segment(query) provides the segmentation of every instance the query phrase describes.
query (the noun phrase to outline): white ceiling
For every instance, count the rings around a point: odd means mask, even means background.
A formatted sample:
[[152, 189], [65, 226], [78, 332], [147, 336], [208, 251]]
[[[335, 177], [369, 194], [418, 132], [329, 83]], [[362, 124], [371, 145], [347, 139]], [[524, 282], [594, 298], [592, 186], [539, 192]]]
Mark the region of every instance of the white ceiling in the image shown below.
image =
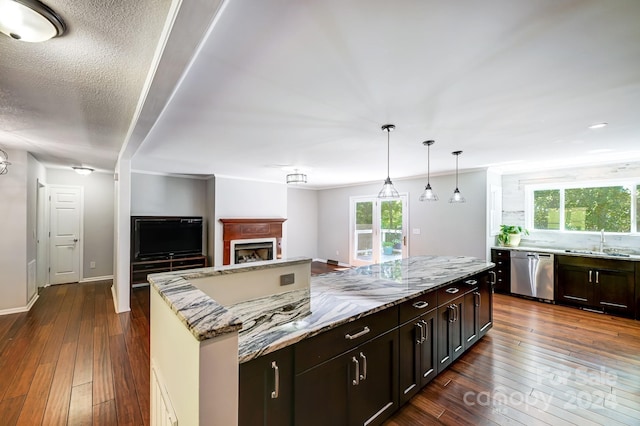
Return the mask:
[[[351, 183], [383, 180], [386, 175], [386, 135], [379, 126], [391, 122], [398, 127], [391, 135], [390, 175], [393, 179], [426, 174], [426, 139], [437, 140], [431, 148], [431, 173], [449, 173], [455, 168], [454, 150], [461, 150], [460, 171], [494, 165], [507, 172], [558, 166], [640, 160], [640, 2], [636, 0], [595, 1], [575, 0], [469, 0], [445, 1], [227, 0], [190, 67], [185, 68], [217, 9], [217, 2], [183, 2], [139, 119], [135, 112], [168, 9], [169, 0], [78, 3], [52, 0], [47, 3], [65, 17], [71, 30], [64, 36], [36, 46], [0, 38], [0, 146], [21, 147], [52, 163], [68, 161], [111, 170], [131, 125], [130, 153], [135, 151], [131, 166], [137, 170], [164, 173], [219, 175], [283, 182], [288, 169], [299, 168], [308, 174], [309, 186], [321, 188]], [[607, 121], [609, 127], [589, 131], [587, 125]]]

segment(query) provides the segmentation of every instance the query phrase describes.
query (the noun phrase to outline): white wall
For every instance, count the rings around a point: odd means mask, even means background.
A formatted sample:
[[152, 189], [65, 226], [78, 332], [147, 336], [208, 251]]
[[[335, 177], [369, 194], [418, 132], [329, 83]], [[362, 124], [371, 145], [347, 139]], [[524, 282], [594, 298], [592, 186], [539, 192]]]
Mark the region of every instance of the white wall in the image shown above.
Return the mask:
[[[96, 278], [109, 277], [113, 276], [114, 252], [114, 179], [112, 173], [95, 172], [89, 175], [80, 175], [72, 170], [49, 168], [47, 172], [47, 185], [65, 185], [83, 187], [84, 191], [83, 222], [84, 226], [83, 259], [83, 275], [80, 280]], [[95, 268], [90, 267], [91, 262], [95, 262]]]
[[207, 180], [137, 173], [131, 173], [131, 216], [206, 216], [207, 210], [206, 202], [207, 194]]
[[[287, 218], [287, 189], [286, 184], [281, 184], [221, 177], [216, 176], [215, 181], [215, 223], [210, 225], [214, 227], [215, 240], [214, 244], [215, 250], [213, 260], [215, 266], [223, 265], [223, 252], [222, 225], [219, 221], [220, 218]], [[283, 245], [282, 250], [283, 258], [288, 257], [287, 244], [287, 221], [283, 225]]]
[[23, 310], [27, 303], [27, 221], [27, 183], [28, 153], [24, 151], [5, 149], [9, 157], [10, 165], [7, 174], [0, 176], [0, 229], [0, 311]]
[[288, 257], [292, 257], [303, 256], [313, 258], [318, 258], [318, 191], [289, 187], [287, 190], [287, 249]]
[[[409, 219], [409, 255], [460, 255], [471, 256], [483, 259], [487, 259], [487, 227], [486, 170], [459, 174], [459, 189], [468, 202], [461, 204], [449, 204], [448, 200], [455, 188], [455, 175], [431, 176], [430, 183], [441, 200], [431, 203], [417, 201], [426, 183], [426, 179], [393, 180], [395, 187], [401, 193], [408, 193]], [[338, 260], [345, 263], [349, 263], [349, 196], [376, 196], [382, 185], [378, 183], [318, 191], [318, 257]], [[420, 234], [413, 234], [413, 229], [420, 229]]]

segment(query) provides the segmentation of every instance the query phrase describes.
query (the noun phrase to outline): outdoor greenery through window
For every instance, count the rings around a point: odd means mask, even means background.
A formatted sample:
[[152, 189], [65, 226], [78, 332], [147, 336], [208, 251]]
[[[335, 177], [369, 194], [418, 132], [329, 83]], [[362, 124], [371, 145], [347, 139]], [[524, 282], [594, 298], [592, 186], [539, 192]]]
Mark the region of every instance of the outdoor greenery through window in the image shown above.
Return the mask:
[[[537, 230], [560, 230], [594, 232], [599, 231], [625, 233], [640, 232], [640, 185], [628, 185], [620, 184], [618, 185], [552, 189], [536, 189], [532, 191], [533, 209], [533, 228]], [[631, 221], [635, 215], [635, 224]]]

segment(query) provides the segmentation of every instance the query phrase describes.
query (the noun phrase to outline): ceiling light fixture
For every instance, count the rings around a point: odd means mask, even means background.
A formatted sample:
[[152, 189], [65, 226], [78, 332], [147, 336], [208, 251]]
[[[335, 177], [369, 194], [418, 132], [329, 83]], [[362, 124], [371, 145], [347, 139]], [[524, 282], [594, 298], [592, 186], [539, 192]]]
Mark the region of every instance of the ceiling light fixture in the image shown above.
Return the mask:
[[29, 42], [42, 42], [61, 35], [65, 32], [66, 26], [61, 17], [49, 7], [37, 0], [0, 0], [0, 31], [13, 39]]
[[430, 146], [436, 142], [433, 140], [428, 140], [423, 142], [423, 146], [427, 146], [428, 150], [427, 178], [427, 184], [424, 191], [419, 198], [419, 201], [438, 201], [438, 196], [432, 189], [429, 181], [430, 177]]
[[588, 128], [591, 129], [597, 129], [606, 127], [609, 124], [605, 122], [601, 122], [603, 123], [597, 123], [589, 126]]
[[298, 184], [307, 183], [307, 175], [303, 173], [300, 173], [297, 169], [293, 172], [295, 173], [287, 174], [286, 179], [287, 184]]
[[458, 159], [460, 154], [462, 154], [462, 151], [455, 151], [451, 154], [456, 156], [456, 175], [455, 173], [456, 181], [456, 186], [453, 194], [449, 200], [449, 203], [465, 203], [466, 201], [465, 199], [460, 192], [458, 188]]
[[94, 169], [86, 167], [78, 166], [74, 166], [72, 167], [78, 174], [83, 175], [87, 175], [91, 174], [94, 170]]
[[0, 149], [0, 175], [3, 175], [8, 173], [8, 166], [12, 164], [8, 161], [8, 155], [4, 150]]
[[381, 127], [381, 129], [387, 132], [387, 177], [384, 183], [382, 188], [378, 194], [378, 198], [399, 198], [399, 193], [395, 188], [390, 178], [389, 169], [390, 145], [389, 137], [390, 132], [395, 129], [395, 125], [391, 124], [386, 124]]

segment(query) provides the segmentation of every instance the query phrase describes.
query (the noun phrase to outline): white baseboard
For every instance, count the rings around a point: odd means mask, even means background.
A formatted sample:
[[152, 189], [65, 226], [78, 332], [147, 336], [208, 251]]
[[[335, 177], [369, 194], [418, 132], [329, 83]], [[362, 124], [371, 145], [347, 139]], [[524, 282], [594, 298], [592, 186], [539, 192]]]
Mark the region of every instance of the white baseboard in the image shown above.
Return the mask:
[[17, 313], [25, 312], [29, 311], [34, 304], [38, 300], [39, 296], [37, 293], [29, 302], [26, 306], [22, 307], [0, 310], [0, 316], [12, 314]]
[[79, 281], [79, 283], [87, 283], [92, 282], [109, 280], [113, 280], [113, 275], [109, 275], [107, 276], [84, 278]]

